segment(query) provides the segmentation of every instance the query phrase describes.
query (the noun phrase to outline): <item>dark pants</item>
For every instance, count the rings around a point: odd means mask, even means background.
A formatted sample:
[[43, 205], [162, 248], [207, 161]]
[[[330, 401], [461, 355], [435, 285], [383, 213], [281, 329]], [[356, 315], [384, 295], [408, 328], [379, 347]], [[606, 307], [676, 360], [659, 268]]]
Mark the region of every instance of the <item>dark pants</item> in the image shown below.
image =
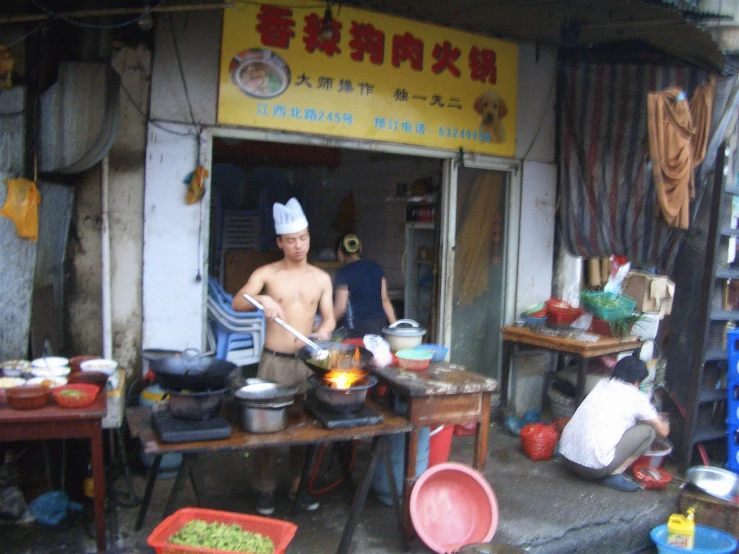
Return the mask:
[[610, 475], [628, 459], [635, 456], [640, 456], [646, 452], [654, 440], [656, 436], [655, 430], [649, 425], [644, 423], [639, 423], [625, 432], [615, 449], [614, 459], [609, 465], [603, 468], [599, 469], [590, 468], [571, 461], [565, 458], [566, 465], [575, 473], [584, 479], [589, 480], [595, 480], [603, 478]]
[[384, 316], [380, 318], [374, 318], [363, 320], [354, 321], [355, 328], [347, 330], [349, 331], [348, 338], [362, 338], [368, 334], [381, 335], [382, 330], [387, 324], [387, 320]]

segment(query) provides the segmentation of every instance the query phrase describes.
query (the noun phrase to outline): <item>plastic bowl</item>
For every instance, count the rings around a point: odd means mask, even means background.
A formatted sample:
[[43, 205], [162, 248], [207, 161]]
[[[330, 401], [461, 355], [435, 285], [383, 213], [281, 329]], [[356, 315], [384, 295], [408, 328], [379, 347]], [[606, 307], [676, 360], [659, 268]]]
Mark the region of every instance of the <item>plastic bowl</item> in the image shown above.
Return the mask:
[[410, 501], [410, 514], [416, 532], [426, 545], [438, 554], [455, 551], [463, 545], [489, 542], [494, 536], [498, 523], [498, 503], [492, 488], [482, 475], [471, 467], [457, 463], [443, 463], [432, 467], [423, 473], [412, 489]]
[[114, 360], [102, 359], [93, 359], [81, 363], [80, 366], [82, 372], [93, 371], [106, 373], [109, 377], [115, 372], [118, 366], [118, 362]]
[[40, 386], [45, 386], [49, 388], [53, 388], [67, 384], [67, 378], [61, 377], [33, 377], [26, 382], [27, 385]]
[[57, 367], [41, 368], [32, 367], [31, 371], [31, 375], [34, 377], [48, 378], [63, 377], [67, 377], [70, 373], [70, 368], [65, 366], [55, 366]]
[[23, 360], [8, 360], [1, 363], [0, 366], [5, 377], [21, 377], [24, 372], [30, 368], [30, 362]]
[[96, 371], [90, 371], [84, 372], [80, 371], [79, 373], [70, 373], [68, 380], [69, 384], [83, 383], [95, 385], [100, 388], [105, 387], [109, 378], [107, 373]]
[[[92, 384], [78, 383], [76, 384], [70, 384], [55, 388], [51, 391], [58, 405], [65, 408], [83, 408], [91, 405], [94, 401], [101, 387]], [[77, 393], [71, 393], [67, 391], [77, 391]]]
[[414, 350], [424, 350], [431, 351], [433, 355], [430, 362], [442, 362], [445, 358], [450, 348], [440, 345], [436, 344], [422, 344], [415, 347]]
[[62, 357], [47, 357], [45, 358], [40, 358], [36, 359], [31, 362], [31, 366], [34, 368], [44, 368], [65, 367], [69, 365], [69, 359]]
[[81, 355], [70, 358], [69, 363], [72, 373], [81, 372], [80, 364], [86, 361], [93, 360], [102, 358], [101, 356], [95, 355]]
[[653, 490], [659, 490], [664, 489], [669, 482], [671, 482], [672, 478], [671, 474], [665, 470], [660, 468], [644, 466], [633, 466], [633, 473], [636, 481], [646, 489]]
[[635, 461], [632, 467], [645, 467], [660, 468], [663, 464], [666, 458], [673, 451], [673, 446], [668, 439], [656, 438], [646, 453]]
[[398, 361], [398, 365], [402, 368], [407, 370], [422, 371], [428, 368], [434, 353], [429, 350], [424, 350], [412, 348], [408, 349], [398, 350], [395, 354]]
[[667, 524], [662, 524], [652, 529], [650, 533], [650, 537], [657, 547], [658, 554], [684, 554], [689, 551], [692, 554], [732, 554], [736, 549], [738, 544], [737, 539], [725, 532], [709, 527], [701, 525], [696, 525], [695, 529], [694, 546], [692, 550], [688, 551], [686, 549], [669, 545], [666, 540], [667, 534]]
[[47, 402], [50, 392], [49, 387], [39, 386], [20, 385], [6, 390], [5, 395], [8, 405], [12, 408], [18, 410], [34, 410], [43, 407]]

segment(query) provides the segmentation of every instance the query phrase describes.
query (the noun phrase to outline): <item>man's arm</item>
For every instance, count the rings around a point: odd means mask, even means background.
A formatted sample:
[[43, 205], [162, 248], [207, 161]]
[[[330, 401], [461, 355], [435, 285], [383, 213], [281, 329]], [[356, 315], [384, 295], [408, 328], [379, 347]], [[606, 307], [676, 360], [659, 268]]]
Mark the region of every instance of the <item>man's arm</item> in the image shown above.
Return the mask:
[[279, 317], [284, 319], [284, 315], [281, 306], [269, 296], [260, 294], [265, 286], [267, 277], [269, 273], [269, 266], [262, 266], [254, 271], [247, 282], [238, 292], [234, 297], [232, 303], [232, 308], [237, 311], [252, 311], [257, 309], [243, 297], [244, 292], [262, 304], [264, 308], [265, 317], [269, 320]]
[[329, 340], [336, 326], [336, 321], [334, 315], [334, 309], [332, 297], [332, 289], [331, 280], [328, 274], [324, 273], [322, 277], [322, 293], [319, 301], [318, 310], [322, 320], [321, 324], [316, 331], [316, 335], [319, 340]]
[[390, 324], [395, 323], [397, 319], [391, 300], [389, 298], [387, 291], [387, 285], [385, 277], [383, 277], [381, 283], [381, 298], [384, 312]]
[[669, 436], [670, 428], [669, 423], [660, 418], [648, 420], [644, 422], [652, 427], [653, 427], [657, 435], [662, 438], [667, 438], [668, 434]]
[[349, 294], [348, 287], [342, 286], [336, 289], [335, 293], [334, 308], [334, 312], [336, 321], [340, 320], [346, 313], [348, 304]]

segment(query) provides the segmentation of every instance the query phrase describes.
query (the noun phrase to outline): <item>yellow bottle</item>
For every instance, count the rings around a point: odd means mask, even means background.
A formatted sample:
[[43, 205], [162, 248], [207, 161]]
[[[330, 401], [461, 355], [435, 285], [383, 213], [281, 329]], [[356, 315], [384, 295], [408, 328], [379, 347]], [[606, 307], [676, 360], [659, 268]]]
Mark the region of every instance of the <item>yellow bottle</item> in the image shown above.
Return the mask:
[[694, 545], [695, 526], [694, 517], [695, 508], [688, 508], [686, 517], [681, 514], [673, 514], [669, 517], [667, 527], [667, 535], [666, 540], [667, 544], [673, 546], [689, 550], [692, 550]]

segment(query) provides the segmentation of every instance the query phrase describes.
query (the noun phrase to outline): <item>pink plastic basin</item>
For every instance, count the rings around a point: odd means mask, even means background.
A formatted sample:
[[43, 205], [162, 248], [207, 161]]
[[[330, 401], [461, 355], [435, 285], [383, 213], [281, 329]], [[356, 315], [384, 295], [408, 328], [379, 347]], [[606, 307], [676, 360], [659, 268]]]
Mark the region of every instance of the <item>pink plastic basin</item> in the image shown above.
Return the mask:
[[498, 505], [492, 487], [480, 473], [468, 466], [457, 463], [444, 463], [435, 466], [423, 473], [412, 489], [410, 501], [410, 514], [416, 532], [426, 545], [438, 554], [454, 551], [464, 545], [488, 542], [493, 538], [498, 522]]

